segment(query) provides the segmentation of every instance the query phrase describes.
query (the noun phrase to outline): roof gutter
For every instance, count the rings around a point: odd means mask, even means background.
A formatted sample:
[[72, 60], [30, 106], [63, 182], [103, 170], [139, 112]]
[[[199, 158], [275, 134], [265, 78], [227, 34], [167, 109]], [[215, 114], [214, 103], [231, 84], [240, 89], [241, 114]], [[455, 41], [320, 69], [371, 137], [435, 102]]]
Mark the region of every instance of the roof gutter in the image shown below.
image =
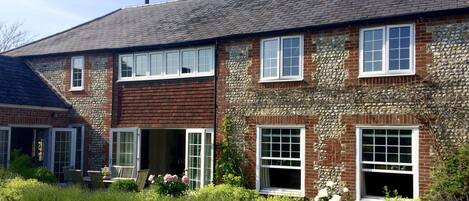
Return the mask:
[[40, 110], [53, 111], [62, 112], [66, 112], [69, 110], [65, 108], [52, 107], [42, 106], [24, 105], [14, 104], [10, 104], [0, 103], [0, 108], [7, 108], [24, 109]]
[[[116, 48], [106, 48], [85, 50], [81, 51], [67, 52], [62, 52], [52, 53], [33, 55], [24, 55], [18, 57], [31, 57], [29, 58], [37, 57], [57, 55], [72, 54], [87, 52], [99, 52], [110, 51], [114, 52], [137, 51], [148, 49], [161, 48], [165, 48], [201, 44], [206, 43], [213, 42], [217, 40], [242, 38], [256, 36], [257, 36], [286, 33], [287, 32], [296, 32], [318, 30], [322, 29], [338, 27], [343, 26], [354, 24], [365, 23], [371, 23], [382, 22], [382, 20], [404, 20], [410, 17], [433, 17], [437, 16], [461, 14], [466, 14], [469, 9], [469, 5], [468, 7], [444, 10], [425, 12], [420, 12], [396, 15], [364, 19], [354, 20], [350, 21], [315, 25], [300, 27], [277, 30], [260, 32], [242, 33], [222, 36], [197, 40], [170, 43], [139, 46]], [[60, 33], [49, 36], [51, 37], [60, 34]], [[4, 54], [12, 51], [11, 49]]]

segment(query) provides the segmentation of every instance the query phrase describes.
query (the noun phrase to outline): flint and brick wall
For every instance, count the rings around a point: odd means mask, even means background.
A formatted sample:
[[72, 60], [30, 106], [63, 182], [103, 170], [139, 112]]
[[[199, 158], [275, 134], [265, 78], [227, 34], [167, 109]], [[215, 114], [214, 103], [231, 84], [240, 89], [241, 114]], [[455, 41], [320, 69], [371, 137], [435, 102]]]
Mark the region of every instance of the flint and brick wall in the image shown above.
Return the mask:
[[[107, 164], [109, 132], [111, 126], [112, 100], [112, 81], [114, 58], [112, 54], [102, 53], [86, 53], [88, 54], [65, 55], [61, 56], [38, 58], [32, 58], [28, 60], [32, 67], [37, 72], [68, 102], [72, 105], [70, 121], [71, 124], [85, 124], [85, 166], [89, 169], [96, 169], [101, 168], [103, 164]], [[84, 91], [70, 91], [70, 65], [72, 56], [85, 56], [84, 77]]]
[[[334, 181], [336, 186], [346, 186], [355, 194], [356, 146], [355, 128], [357, 124], [376, 125], [419, 125], [419, 169], [420, 195], [424, 194], [428, 189], [434, 151], [434, 137], [429, 131], [431, 125], [420, 120], [416, 114], [440, 113], [451, 105], [459, 105], [458, 118], [469, 119], [469, 15], [426, 18], [415, 18], [400, 22], [392, 21], [384, 21], [380, 24], [353, 25], [323, 30], [312, 30], [301, 33], [289, 33], [284, 35], [293, 35], [302, 34], [304, 38], [304, 80], [293, 82], [259, 83], [260, 59], [260, 41], [263, 37], [255, 37], [222, 41], [218, 49], [218, 64], [217, 119], [221, 120], [224, 115], [230, 115], [233, 125], [233, 132], [239, 146], [244, 150], [249, 164], [247, 168], [251, 186], [255, 187], [256, 142], [256, 124], [301, 124], [306, 126], [306, 196], [313, 199], [318, 189], [323, 188], [328, 180]], [[401, 23], [415, 23], [415, 38], [416, 74], [408, 76], [365, 78], [358, 78], [359, 68], [359, 31], [362, 27]], [[469, 128], [467, 124], [456, 123], [457, 119], [452, 116], [438, 120], [448, 126], [445, 132], [450, 142], [469, 143]], [[223, 137], [220, 132], [222, 122], [218, 120], [217, 145], [221, 142]], [[459, 97], [455, 102], [447, 97]]]

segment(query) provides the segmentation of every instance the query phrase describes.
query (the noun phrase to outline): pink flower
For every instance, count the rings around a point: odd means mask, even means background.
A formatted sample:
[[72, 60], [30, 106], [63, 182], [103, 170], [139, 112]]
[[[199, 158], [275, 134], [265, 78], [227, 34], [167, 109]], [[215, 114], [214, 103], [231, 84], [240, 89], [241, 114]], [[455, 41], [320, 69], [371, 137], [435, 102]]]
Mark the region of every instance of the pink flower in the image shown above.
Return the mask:
[[178, 176], [177, 175], [173, 175], [172, 178], [172, 182], [174, 182], [178, 180]]
[[164, 179], [164, 181], [165, 183], [170, 182], [172, 182], [173, 177], [169, 174], [166, 174], [163, 179]]
[[187, 185], [189, 184], [189, 177], [185, 175], [182, 177], [182, 182]]

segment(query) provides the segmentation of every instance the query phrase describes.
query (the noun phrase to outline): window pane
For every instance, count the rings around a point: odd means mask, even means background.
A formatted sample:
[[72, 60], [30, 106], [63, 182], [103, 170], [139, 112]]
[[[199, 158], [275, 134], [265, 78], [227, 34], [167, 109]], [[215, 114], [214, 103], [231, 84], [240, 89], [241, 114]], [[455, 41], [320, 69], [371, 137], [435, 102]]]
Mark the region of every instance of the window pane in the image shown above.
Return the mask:
[[283, 39], [283, 57], [282, 76], [299, 76], [298, 72], [299, 72], [300, 48], [300, 38], [285, 38], [287, 39]]
[[261, 189], [264, 188], [273, 188], [294, 189], [301, 189], [301, 170], [291, 169], [287, 169], [267, 168], [261, 168], [261, 176], [260, 174], [261, 182]]
[[166, 55], [166, 74], [169, 75], [173, 75], [178, 74], [179, 66], [179, 52], [167, 52]]
[[151, 65], [150, 75], [162, 75], [164, 72], [164, 67], [163, 54], [159, 53], [161, 54], [151, 54], [150, 67]]
[[383, 38], [383, 29], [375, 29], [373, 30], [368, 30], [363, 32], [363, 71], [366, 72], [370, 72], [381, 71], [382, 69], [382, 64]]
[[195, 73], [195, 60], [196, 56], [195, 51], [182, 51], [182, 73], [184, 74]]
[[136, 55], [136, 67], [135, 65], [136, 70], [135, 74], [137, 77], [140, 76], [146, 76], [146, 73], [148, 69], [148, 55]]
[[125, 56], [121, 57], [121, 77], [132, 77], [133, 63], [133, 56]]
[[202, 49], [198, 51], [198, 72], [210, 72], [214, 69], [212, 69], [213, 63], [213, 56], [212, 49]]
[[364, 189], [362, 189], [362, 194], [370, 196], [379, 196], [384, 197], [383, 189], [386, 185], [390, 191], [397, 190], [400, 196], [407, 198], [413, 198], [413, 175], [409, 174], [398, 174], [382, 173], [364, 172], [363, 176], [364, 178]]
[[72, 83], [72, 87], [82, 87], [83, 72], [84, 66], [84, 61], [82, 57], [78, 57], [76, 58], [72, 58], [72, 77], [71, 75]]
[[390, 59], [389, 66], [389, 70], [406, 70], [410, 69], [410, 58], [409, 60], [410, 52], [410, 26], [404, 26], [402, 27], [394, 27], [389, 29], [389, 61]]
[[277, 72], [278, 66], [277, 67], [278, 61], [278, 49], [279, 43], [277, 39], [273, 40], [269, 40], [263, 41], [263, 56], [262, 54], [263, 64], [262, 69], [264, 78], [272, 77], [276, 77], [278, 76]]

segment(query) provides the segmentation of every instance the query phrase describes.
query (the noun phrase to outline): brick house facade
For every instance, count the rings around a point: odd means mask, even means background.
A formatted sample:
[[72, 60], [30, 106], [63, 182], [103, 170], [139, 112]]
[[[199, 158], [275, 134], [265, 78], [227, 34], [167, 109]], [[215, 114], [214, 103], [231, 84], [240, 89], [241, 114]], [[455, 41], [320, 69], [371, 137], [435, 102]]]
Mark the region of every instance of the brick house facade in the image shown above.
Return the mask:
[[[461, 3], [455, 8], [440, 8], [428, 2], [435, 12], [420, 11], [346, 20], [342, 23], [297, 25], [288, 28], [281, 24], [269, 31], [259, 24], [259, 31], [247, 30], [191, 40], [175, 38], [164, 33], [153, 41], [131, 41], [117, 47], [112, 43], [102, 47], [88, 47], [84, 44], [77, 44], [82, 38], [66, 40], [56, 47], [52, 43], [60, 34], [7, 53], [13, 56], [20, 56], [60, 94], [72, 105], [68, 124], [85, 124], [85, 169], [94, 169], [119, 163], [115, 155], [116, 140], [133, 132], [135, 148], [132, 154], [136, 156], [130, 163], [134, 169], [151, 169], [157, 173], [163, 170], [172, 171], [171, 167], [192, 171], [187, 152], [192, 145], [200, 147], [199, 158], [203, 170], [193, 175], [213, 175], [213, 158], [217, 156], [223, 137], [221, 130], [223, 116], [229, 116], [233, 124], [233, 134], [240, 149], [244, 150], [249, 186], [265, 194], [293, 194], [313, 199], [327, 181], [334, 181], [334, 187], [347, 187], [358, 200], [368, 198], [371, 184], [381, 184], [371, 178], [385, 178], [389, 172], [397, 175], [404, 170], [403, 187], [409, 197], [425, 195], [431, 182], [430, 174], [438, 147], [434, 142], [445, 141], [467, 143], [468, 129], [452, 118], [438, 119], [438, 115], [450, 104], [464, 107], [469, 101], [469, 77], [467, 73], [469, 52], [469, 15], [465, 14], [469, 5]], [[364, 44], [361, 33], [369, 28], [383, 27], [383, 33], [395, 25], [410, 25], [409, 66], [412, 72], [399, 75], [385, 74], [363, 76], [361, 49]], [[299, 36], [299, 79], [287, 80], [283, 79], [263, 80], [264, 41], [282, 41], [291, 36]], [[271, 152], [275, 143], [269, 144], [271, 157], [264, 157], [262, 136], [274, 137], [274, 130], [290, 132], [289, 141], [298, 140], [299, 157], [293, 157], [293, 143], [287, 144], [290, 158], [274, 157]], [[365, 132], [384, 133], [386, 143], [392, 132], [407, 133], [416, 143], [399, 145], [393, 146], [373, 144], [373, 161], [361, 161], [366, 154], [363, 139], [370, 135]], [[139, 19], [134, 12], [149, 14], [152, 10], [175, 6], [185, 10], [185, 0], [179, 2], [125, 9], [90, 22], [105, 25], [116, 19]], [[198, 77], [199, 70], [184, 78], [183, 68], [191, 68], [183, 58], [184, 53], [197, 55], [207, 47], [213, 51], [213, 60], [202, 60], [206, 57], [194, 56], [194, 62], [209, 61], [213, 64], [212, 72]], [[178, 55], [179, 77], [153, 78], [153, 68], [158, 69], [158, 55], [164, 57], [165, 72], [169, 74], [169, 55], [177, 51]], [[83, 90], [71, 91], [71, 62], [75, 56], [84, 56]], [[412, 156], [411, 162], [388, 162], [393, 152], [384, 151], [385, 161], [374, 161], [379, 155], [377, 147], [410, 151], [397, 151], [397, 157]], [[186, 150], [185, 161], [184, 156], [169, 159], [156, 153], [184, 154], [179, 150], [159, 149], [158, 141], [165, 142], [167, 146]], [[435, 136], [433, 121], [440, 121], [449, 127], [445, 130], [449, 138], [440, 139]], [[61, 34], [100, 31], [86, 24]], [[283, 191], [274, 177], [294, 178], [299, 181], [288, 181], [288, 190]], [[151, 158], [166, 159], [175, 163], [156, 168]], [[213, 179], [201, 176], [199, 183], [194, 179], [195, 188]], [[147, 71], [139, 76], [138, 65], [146, 66]], [[256, 13], [248, 3], [239, 3], [251, 12]], [[459, 109], [458, 114], [468, 117], [467, 110]], [[124, 68], [131, 68], [131, 74], [127, 79]], [[277, 69], [284, 65], [277, 56]], [[293, 162], [284, 165], [284, 161], [300, 161], [297, 167]], [[218, 5], [209, 0], [203, 2], [209, 5]], [[29, 114], [38, 119], [44, 114]], [[140, 54], [148, 61], [138, 61]], [[193, 29], [194, 37], [198, 36], [198, 29]], [[384, 33], [383, 42], [391, 33]], [[131, 66], [121, 64], [131, 60]], [[157, 39], [170, 42], [159, 44]], [[430, 122], [426, 121], [429, 114], [432, 118]], [[282, 165], [272, 165], [279, 160]], [[61, 121], [58, 126], [67, 126]], [[300, 188], [291, 191], [292, 186]], [[292, 133], [299, 131], [298, 137]], [[227, 10], [237, 8], [228, 6]], [[41, 45], [48, 48], [40, 50]], [[320, 9], [308, 4], [313, 9]]]

